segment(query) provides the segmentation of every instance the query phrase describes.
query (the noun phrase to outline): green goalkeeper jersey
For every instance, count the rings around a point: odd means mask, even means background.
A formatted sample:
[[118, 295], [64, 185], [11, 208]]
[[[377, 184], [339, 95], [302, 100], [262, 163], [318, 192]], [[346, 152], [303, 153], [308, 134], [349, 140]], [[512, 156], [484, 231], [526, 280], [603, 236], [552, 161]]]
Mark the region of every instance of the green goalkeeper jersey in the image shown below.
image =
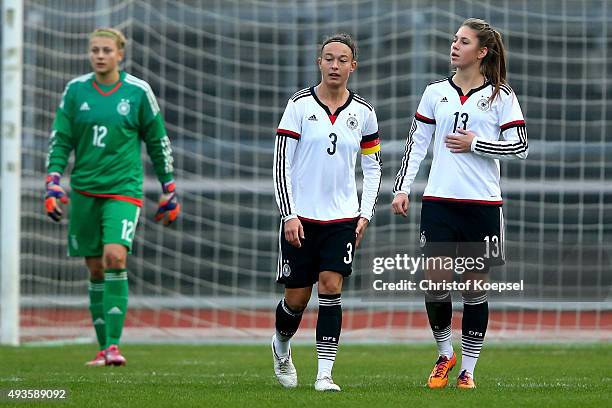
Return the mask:
[[52, 127], [47, 164], [48, 172], [64, 173], [71, 150], [75, 151], [75, 160], [70, 182], [71, 188], [95, 195], [114, 195], [142, 199], [143, 168], [141, 158], [141, 140], [145, 144], [159, 180], [162, 184], [173, 179], [173, 169], [170, 143], [156, 99], [148, 83], [122, 71], [118, 82], [110, 86], [97, 84], [94, 72], [77, 78], [67, 84]]

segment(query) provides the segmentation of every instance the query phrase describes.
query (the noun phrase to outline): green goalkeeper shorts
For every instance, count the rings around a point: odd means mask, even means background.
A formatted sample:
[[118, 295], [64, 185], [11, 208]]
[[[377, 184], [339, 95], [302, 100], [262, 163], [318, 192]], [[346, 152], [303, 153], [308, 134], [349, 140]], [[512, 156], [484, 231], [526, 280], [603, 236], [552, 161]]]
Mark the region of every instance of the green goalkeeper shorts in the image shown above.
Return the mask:
[[68, 255], [76, 257], [98, 257], [103, 255], [103, 247], [107, 244], [123, 244], [131, 254], [132, 244], [140, 212], [140, 207], [132, 203], [111, 198], [94, 197], [85, 195], [73, 190], [70, 196], [70, 207], [68, 237]]

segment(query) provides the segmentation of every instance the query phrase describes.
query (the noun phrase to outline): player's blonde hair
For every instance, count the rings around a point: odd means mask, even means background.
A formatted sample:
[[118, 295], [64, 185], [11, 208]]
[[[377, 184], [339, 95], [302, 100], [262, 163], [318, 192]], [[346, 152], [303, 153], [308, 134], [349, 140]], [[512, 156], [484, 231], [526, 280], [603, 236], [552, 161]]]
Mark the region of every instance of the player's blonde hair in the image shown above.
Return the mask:
[[108, 27], [104, 27], [102, 28], [98, 28], [93, 31], [89, 36], [90, 40], [96, 37], [103, 37], [110, 38], [114, 40], [119, 50], [124, 50], [127, 43], [127, 39], [122, 32], [116, 29]]
[[490, 98], [491, 101], [499, 94], [500, 86], [507, 83], [506, 78], [506, 57], [505, 49], [500, 32], [493, 28], [489, 23], [484, 20], [475, 18], [468, 18], [461, 25], [468, 27], [476, 32], [480, 48], [485, 47], [489, 50], [481, 62], [480, 71], [484, 76], [492, 82], [494, 90]]

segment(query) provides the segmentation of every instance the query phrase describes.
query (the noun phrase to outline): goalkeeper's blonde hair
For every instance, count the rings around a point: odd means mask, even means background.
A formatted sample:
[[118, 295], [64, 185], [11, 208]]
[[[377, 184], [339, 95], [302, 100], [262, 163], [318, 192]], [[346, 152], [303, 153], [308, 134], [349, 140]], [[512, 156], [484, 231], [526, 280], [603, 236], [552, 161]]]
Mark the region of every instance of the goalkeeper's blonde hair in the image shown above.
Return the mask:
[[108, 27], [104, 27], [102, 28], [98, 28], [92, 32], [89, 36], [90, 40], [95, 37], [103, 37], [110, 38], [114, 40], [119, 50], [124, 50], [127, 43], [127, 39], [122, 32], [116, 29]]

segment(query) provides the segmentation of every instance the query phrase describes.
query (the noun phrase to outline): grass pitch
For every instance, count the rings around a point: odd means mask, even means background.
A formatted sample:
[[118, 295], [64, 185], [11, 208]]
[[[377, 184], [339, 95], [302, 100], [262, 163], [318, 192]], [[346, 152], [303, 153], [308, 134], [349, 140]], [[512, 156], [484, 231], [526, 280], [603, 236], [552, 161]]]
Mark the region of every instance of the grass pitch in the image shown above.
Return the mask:
[[31, 406], [112, 407], [249, 407], [272, 406], [297, 407], [383, 407], [406, 406], [462, 407], [473, 406], [599, 407], [608, 405], [612, 390], [612, 344], [510, 346], [485, 344], [476, 372], [477, 390], [458, 390], [454, 385], [460, 362], [453, 371], [450, 386], [442, 390], [429, 390], [424, 385], [436, 357], [434, 345], [341, 345], [334, 371], [334, 379], [344, 390], [340, 393], [319, 393], [314, 391], [313, 384], [316, 373], [316, 352], [314, 346], [293, 346], [293, 358], [298, 372], [299, 388], [291, 390], [281, 389], [273, 374], [269, 345], [128, 345], [121, 348], [128, 361], [127, 367], [86, 368], [83, 363], [95, 354], [94, 346], [30, 347], [0, 347], [0, 389], [69, 389], [68, 399], [62, 402], [0, 401], [0, 406]]

